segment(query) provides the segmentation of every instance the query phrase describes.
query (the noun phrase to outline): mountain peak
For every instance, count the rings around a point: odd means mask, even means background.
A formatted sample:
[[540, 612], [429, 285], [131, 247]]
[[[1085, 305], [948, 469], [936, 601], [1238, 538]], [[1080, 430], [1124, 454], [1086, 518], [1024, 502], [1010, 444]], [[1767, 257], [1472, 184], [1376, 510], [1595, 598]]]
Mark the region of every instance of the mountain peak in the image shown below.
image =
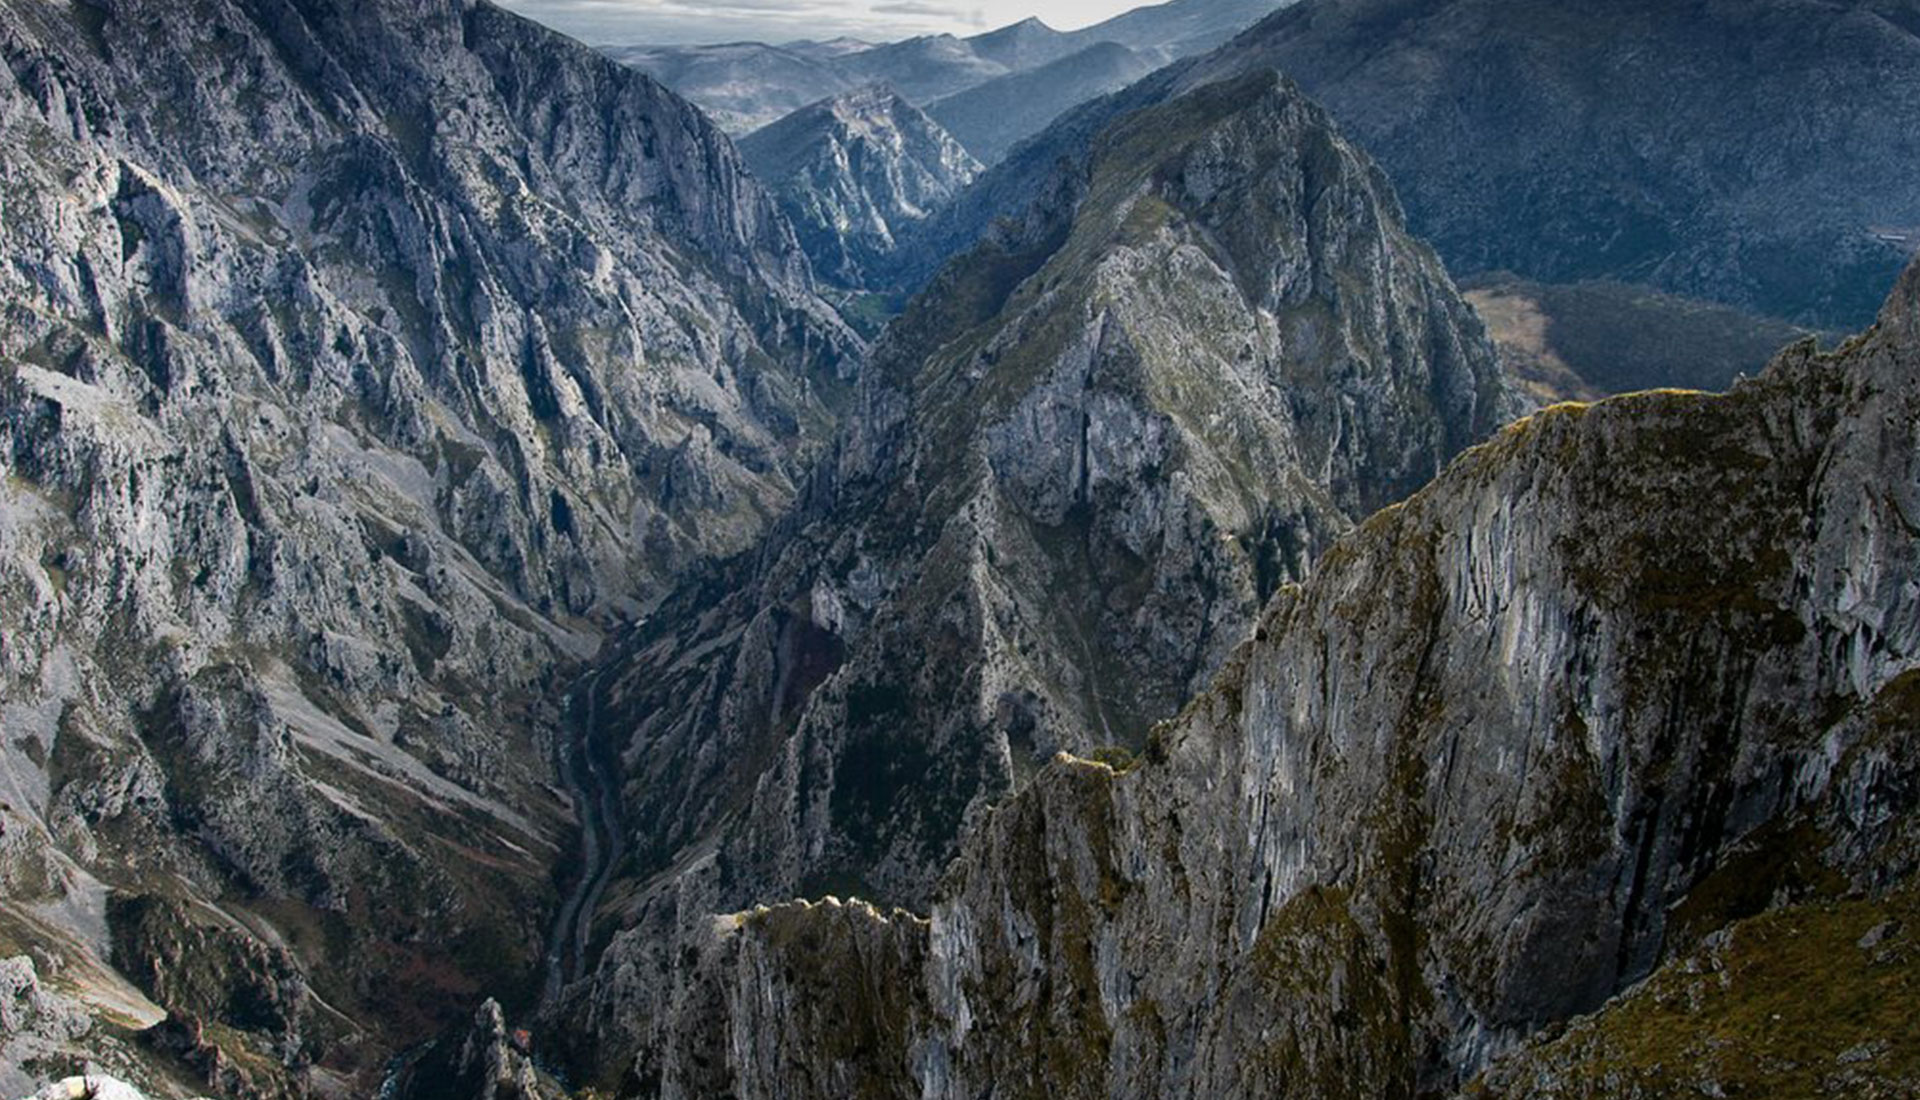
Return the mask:
[[[779, 564], [745, 582], [698, 633], [648, 636], [612, 678], [647, 687], [624, 702], [619, 722], [652, 766], [700, 780], [642, 789], [632, 820], [659, 823], [645, 844], [672, 861], [672, 844], [712, 845], [735, 876], [774, 898], [856, 878], [862, 897], [920, 905], [968, 819], [1062, 749], [1081, 755], [1140, 745], [1246, 638], [1264, 600], [1373, 507], [1403, 498], [1506, 418], [1496, 353], [1431, 252], [1406, 233], [1389, 183], [1304, 96], [1271, 71], [1191, 94], [1111, 126], [1091, 154], [1035, 190], [1026, 216], [954, 263], [890, 325], [860, 381], [862, 415], [811, 496], [759, 559]], [[613, 950], [606, 972], [649, 970], [636, 954], [672, 941], [642, 925]], [[770, 760], [764, 773], [710, 774], [697, 755], [724, 737], [730, 759]], [[694, 686], [737, 703], [723, 730], [705, 711], [674, 707]], [[726, 786], [753, 792], [758, 807], [735, 826], [700, 804], [733, 799]], [[755, 653], [807, 652], [807, 687]], [[688, 1095], [724, 1091], [707, 1067], [685, 1065]], [[656, 898], [681, 889], [667, 873], [645, 887]], [[716, 822], [711, 833], [665, 832], [681, 821]], [[772, 817], [794, 805], [811, 807], [791, 825]], [[724, 910], [750, 895], [713, 898]]]
[[979, 163], [944, 129], [885, 82], [874, 82], [811, 104], [740, 140], [739, 147], [756, 174], [773, 187], [819, 274], [843, 286], [861, 286], [893, 250], [900, 231], [945, 203], [981, 169]]
[[1900, 332], [1920, 335], [1920, 257], [1917, 257], [1906, 269], [1896, 284], [1881, 311], [1878, 322], [1882, 325]]
[[980, 57], [1004, 66], [1013, 71], [1028, 69], [1046, 63], [1077, 47], [1076, 39], [1055, 29], [1036, 17], [1030, 18], [966, 39], [966, 44]]

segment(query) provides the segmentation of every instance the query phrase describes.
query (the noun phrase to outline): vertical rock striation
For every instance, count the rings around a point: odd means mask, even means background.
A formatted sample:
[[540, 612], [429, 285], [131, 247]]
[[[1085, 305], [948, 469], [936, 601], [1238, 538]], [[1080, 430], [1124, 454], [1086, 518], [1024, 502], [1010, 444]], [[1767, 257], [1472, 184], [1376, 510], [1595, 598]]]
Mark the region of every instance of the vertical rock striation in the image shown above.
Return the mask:
[[[384, 1049], [470, 1011], [481, 987], [514, 990], [534, 963], [570, 813], [548, 764], [561, 681], [615, 625], [699, 562], [748, 546], [789, 503], [859, 346], [819, 299], [791, 228], [722, 134], [659, 85], [534, 25], [472, 0], [4, 1], [0, 9], [0, 663], [0, 938], [98, 962], [109, 955], [106, 896], [149, 893], [176, 903], [210, 935], [252, 937], [307, 966], [355, 1054], [311, 1072], [355, 1076]], [[258, 1038], [287, 1073], [309, 1072], [270, 1035]]]
[[[1212, 687], [1154, 735], [1141, 765], [1121, 771], [1064, 756], [971, 832], [925, 920], [789, 909], [744, 913], [711, 930], [690, 1002], [718, 1058], [683, 1044], [672, 1054], [661, 1095], [717, 1095], [745, 1081], [777, 1081], [780, 1096], [829, 1095], [816, 1082], [855, 1080], [872, 1096], [1405, 1096], [1452, 1093], [1498, 1053], [1633, 986], [1671, 956], [1695, 961], [1473, 1086], [1496, 1095], [1671, 1095], [1670, 1087], [1719, 1089], [1715, 1061], [1765, 1066], [1831, 1093], [1912, 1088], [1912, 1062], [1898, 1040], [1847, 1047], [1858, 1018], [1801, 1017], [1863, 965], [1882, 968], [1863, 1011], [1881, 1012], [1913, 964], [1900, 921], [1870, 914], [1909, 912], [1920, 844], [1914, 679], [1920, 670], [1920, 266], [1907, 275], [1873, 331], [1831, 355], [1800, 344], [1729, 395], [1654, 393], [1544, 411], [1463, 456], [1432, 487], [1369, 520], [1329, 550], [1307, 582], [1282, 590]], [[849, 1022], [814, 985], [869, 965], [891, 966], [892, 1000]], [[1717, 989], [1772, 996], [1776, 1024], [1716, 1034]], [[1659, 1079], [1622, 1061], [1691, 1035], [1721, 1038]], [[1796, 935], [1866, 956], [1791, 970]], [[1665, 1011], [1668, 1034], [1621, 1031]], [[1672, 983], [1717, 966], [1687, 994]], [[1606, 1045], [1634, 1033], [1654, 1047]]]
[[[1121, 757], [1215, 674], [1268, 597], [1356, 518], [1412, 491], [1504, 420], [1508, 397], [1483, 331], [1430, 252], [1405, 234], [1386, 179], [1285, 81], [1267, 73], [1200, 91], [1114, 126], [1081, 168], [1062, 174], [1024, 223], [954, 264], [891, 328], [869, 368], [835, 458], [772, 538], [731, 570], [670, 600], [608, 670], [601, 736], [623, 753], [633, 861], [627, 885], [611, 890], [603, 921], [623, 925], [579, 1006], [600, 1059], [638, 1044], [653, 1051], [685, 967], [676, 943], [706, 937], [713, 914], [796, 894], [853, 893], [895, 904], [923, 905], [963, 826], [1061, 749]], [[641, 1079], [669, 1081], [685, 1067], [647, 1061]]]

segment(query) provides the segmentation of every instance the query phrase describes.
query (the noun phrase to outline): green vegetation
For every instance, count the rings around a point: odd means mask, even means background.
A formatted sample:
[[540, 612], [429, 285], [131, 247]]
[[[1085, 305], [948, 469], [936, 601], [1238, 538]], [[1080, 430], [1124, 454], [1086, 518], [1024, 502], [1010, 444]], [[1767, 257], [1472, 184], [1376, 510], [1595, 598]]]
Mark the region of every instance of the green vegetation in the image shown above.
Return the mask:
[[1468, 298], [1481, 314], [1520, 384], [1540, 400], [1590, 400], [1613, 394], [1667, 387], [1719, 392], [1727, 389], [1740, 374], [1757, 375], [1780, 350], [1810, 335], [1805, 328], [1724, 306], [1686, 299], [1637, 286], [1600, 281], [1559, 284], [1534, 283], [1506, 273], [1492, 273], [1462, 283]]
[[1468, 1093], [1475, 1097], [1760, 1096], [1912, 1096], [1920, 1086], [1920, 1045], [1913, 1028], [1912, 1007], [1920, 996], [1920, 894], [1910, 885], [1883, 897], [1817, 901], [1776, 910], [1737, 923], [1690, 956], [1670, 962], [1639, 988], [1552, 1039], [1495, 1066]]
[[853, 293], [834, 303], [840, 315], [855, 331], [868, 340], [876, 339], [894, 317], [898, 316], [904, 307], [898, 296], [870, 293]]
[[[1394, 987], [1393, 966], [1379, 955], [1365, 928], [1356, 919], [1348, 892], [1315, 885], [1292, 898], [1265, 923], [1243, 973], [1226, 994], [1238, 1017], [1258, 1021], [1262, 1040], [1236, 1069], [1240, 1094], [1354, 1098], [1410, 1095], [1408, 1036], [1404, 1026], [1405, 999]], [[1289, 1005], [1287, 1012], [1272, 1014], [1272, 1005]]]

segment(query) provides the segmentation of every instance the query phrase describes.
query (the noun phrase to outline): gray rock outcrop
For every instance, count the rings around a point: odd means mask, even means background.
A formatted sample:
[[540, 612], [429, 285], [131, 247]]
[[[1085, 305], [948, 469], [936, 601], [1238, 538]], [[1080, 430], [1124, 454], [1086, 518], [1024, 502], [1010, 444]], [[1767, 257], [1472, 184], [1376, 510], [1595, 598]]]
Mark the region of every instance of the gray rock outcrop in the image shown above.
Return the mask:
[[517, 989], [537, 959], [572, 814], [550, 765], [561, 683], [624, 620], [696, 565], [751, 544], [787, 505], [834, 413], [821, 394], [845, 383], [861, 348], [813, 289], [794, 232], [721, 132], [658, 84], [486, 3], [456, 0], [3, 2], [0, 10], [0, 642], [0, 932], [69, 937], [48, 950], [103, 954], [110, 893], [183, 899], [195, 921], [257, 939], [307, 966], [366, 1058], [471, 1011], [481, 988]]
[[773, 189], [820, 277], [846, 288], [865, 287], [873, 272], [885, 269], [900, 235], [951, 199], [979, 171], [980, 163], [933, 119], [884, 86], [870, 86], [814, 103], [741, 139], [740, 151], [761, 179]]
[[670, 600], [606, 670], [598, 736], [623, 762], [631, 867], [599, 919], [614, 936], [594, 980], [575, 997], [592, 1058], [656, 1044], [685, 968], [677, 944], [706, 935], [714, 914], [798, 894], [843, 894], [921, 906], [964, 824], [1024, 781], [1058, 749], [1123, 756], [1208, 681], [1251, 626], [1261, 602], [1357, 518], [1416, 489], [1460, 451], [1505, 421], [1507, 397], [1490, 344], [1429, 251], [1405, 234], [1386, 179], [1289, 85], [1271, 73], [1203, 90], [1117, 125], [1021, 227], [959, 261], [891, 327], [867, 372], [834, 461], [775, 535], [731, 570]]
[[[1154, 736], [1139, 766], [1121, 770], [1064, 756], [973, 830], [925, 920], [833, 905], [744, 912], [711, 927], [659, 1084], [660, 1096], [718, 1095], [737, 1088], [779, 1095], [1157, 1097], [1476, 1095], [1675, 1095], [1759, 1070], [1761, 1084], [1810, 1081], [1825, 1094], [1898, 1094], [1914, 1087], [1910, 1053], [1894, 1035], [1914, 954], [1902, 926], [1920, 864], [1920, 525], [1920, 266], [1915, 266], [1870, 333], [1832, 355], [1801, 344], [1728, 395], [1653, 393], [1543, 411], [1462, 457], [1433, 485], [1339, 541], [1305, 584], [1281, 591], [1214, 685]], [[1665, 958], [1691, 959], [1692, 985], [1658, 984], [1475, 1082], [1487, 1061], [1648, 977]], [[1714, 1035], [1716, 990], [1769, 995], [1774, 1022]], [[1703, 1063], [1651, 1065], [1690, 1031]], [[1861, 965], [1879, 966], [1880, 984], [1844, 985]], [[1863, 1044], [1848, 1032], [1887, 1005]], [[889, 991], [867, 1002], [840, 991], [865, 986]]]

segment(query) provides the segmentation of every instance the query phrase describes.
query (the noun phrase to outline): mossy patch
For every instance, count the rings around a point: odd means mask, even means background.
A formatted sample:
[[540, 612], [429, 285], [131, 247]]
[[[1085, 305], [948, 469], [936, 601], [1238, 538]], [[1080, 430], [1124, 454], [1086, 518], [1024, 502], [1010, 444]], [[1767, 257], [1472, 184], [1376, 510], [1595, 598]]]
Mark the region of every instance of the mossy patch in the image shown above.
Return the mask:
[[1911, 1096], [1920, 1088], [1920, 1042], [1912, 1025], [1920, 1001], [1920, 896], [1911, 883], [1884, 897], [1818, 901], [1776, 910], [1738, 922], [1693, 953], [1668, 963], [1642, 986], [1561, 1034], [1494, 1066], [1467, 1094], [1478, 1097], [1515, 1096], [1580, 1097], [1703, 1095], [1746, 1096]]

